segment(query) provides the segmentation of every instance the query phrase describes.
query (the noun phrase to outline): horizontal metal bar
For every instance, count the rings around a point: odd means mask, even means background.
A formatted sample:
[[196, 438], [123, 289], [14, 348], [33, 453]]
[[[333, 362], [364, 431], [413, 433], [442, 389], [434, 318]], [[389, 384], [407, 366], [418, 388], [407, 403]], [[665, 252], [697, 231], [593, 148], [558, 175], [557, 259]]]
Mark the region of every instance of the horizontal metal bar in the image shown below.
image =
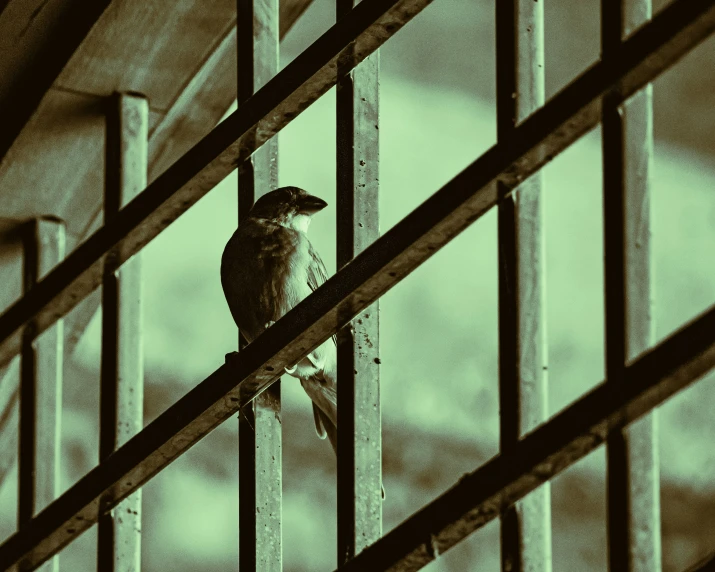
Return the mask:
[[358, 256], [239, 354], [234, 367], [222, 366], [79, 482], [33, 520], [33, 527], [11, 537], [0, 548], [0, 568], [25, 560], [31, 569], [63, 547], [96, 522], [100, 497], [109, 509], [134, 491], [275, 381], [286, 364], [295, 363], [319, 345], [497, 203], [496, 183], [498, 179], [514, 185], [531, 175], [600, 121], [600, 95], [617, 83], [623, 100], [651, 80], [715, 29], [715, 7], [712, 0], [677, 0], [623, 44], [621, 55], [611, 68], [598, 63], [515, 129], [513, 139], [497, 144]]
[[[35, 288], [0, 316], [0, 366], [5, 365], [19, 351], [21, 327], [34, 317], [39, 333], [67, 313], [81, 300], [100, 285], [105, 257], [111, 252], [120, 265], [144, 246], [228, 175], [257, 149], [277, 133], [337, 82], [337, 60], [345, 50], [350, 50], [353, 68], [393, 35], [433, 0], [363, 0], [350, 15], [338, 22], [236, 111], [147, 187], [145, 191], [123, 209], [115, 220], [103, 226], [71, 254], [62, 265]], [[350, 65], [340, 70], [348, 74]]]
[[623, 428], [699, 378], [715, 366], [715, 305], [708, 311], [631, 364], [625, 370], [625, 384], [616, 384], [607, 380], [549, 421], [524, 437], [512, 450], [495, 457], [475, 471], [462, 477], [457, 484], [395, 528], [349, 563], [337, 570], [342, 572], [387, 570], [405, 572], [419, 569], [478, 529], [499, 516], [502, 511], [603, 444], [611, 431]]

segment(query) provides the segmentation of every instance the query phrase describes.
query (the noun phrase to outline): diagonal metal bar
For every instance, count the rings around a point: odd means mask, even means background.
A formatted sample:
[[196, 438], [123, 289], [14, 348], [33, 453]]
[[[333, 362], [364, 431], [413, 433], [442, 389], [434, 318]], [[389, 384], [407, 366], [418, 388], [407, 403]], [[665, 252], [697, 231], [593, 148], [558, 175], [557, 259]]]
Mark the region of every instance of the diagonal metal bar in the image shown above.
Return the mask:
[[[337, 60], [346, 49], [353, 55], [353, 68], [374, 51], [424, 8], [432, 0], [365, 0], [347, 17], [338, 22], [266, 85], [159, 177], [140, 195], [123, 209], [117, 219], [101, 228], [70, 255], [60, 268], [0, 316], [0, 366], [5, 365], [20, 350], [20, 328], [34, 317], [39, 333], [67, 313], [81, 300], [100, 285], [105, 256], [112, 250], [119, 265], [131, 257], [230, 173], [257, 149], [277, 133], [337, 82]], [[350, 65], [340, 70], [348, 74]]]
[[[338, 272], [335, 276], [240, 353], [234, 365], [221, 367], [36, 517], [28, 529], [11, 537], [0, 548], [0, 569], [22, 561], [31, 570], [89, 528], [98, 519], [98, 503], [101, 497], [107, 510], [133, 492], [275, 381], [284, 365], [300, 360], [497, 203], [496, 181], [503, 181], [513, 186], [536, 171], [600, 121], [600, 95], [616, 84], [623, 100], [649, 82], [715, 29], [715, 4], [710, 0], [678, 0], [624, 43], [613, 66], [595, 65], [514, 130], [514, 138], [497, 144]], [[620, 391], [631, 391], [625, 385]]]
[[478, 529], [499, 516], [502, 511], [604, 443], [610, 431], [626, 426], [696, 380], [715, 366], [715, 305], [704, 314], [683, 328], [626, 368], [624, 384], [614, 384], [607, 380], [549, 421], [524, 437], [513, 449], [494, 458], [475, 471], [465, 476], [453, 487], [402, 523], [339, 570], [345, 572], [364, 570], [385, 570], [405, 572], [419, 569]]

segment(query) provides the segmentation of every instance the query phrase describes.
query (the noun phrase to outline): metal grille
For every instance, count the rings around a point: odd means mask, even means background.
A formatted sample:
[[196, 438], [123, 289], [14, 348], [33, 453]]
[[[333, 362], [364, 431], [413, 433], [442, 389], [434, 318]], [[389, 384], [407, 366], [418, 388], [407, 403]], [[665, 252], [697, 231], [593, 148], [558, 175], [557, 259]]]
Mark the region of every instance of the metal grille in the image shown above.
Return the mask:
[[[378, 48], [427, 5], [428, 0], [339, 0], [336, 25], [278, 74], [278, 8], [276, 0], [238, 0], [238, 45], [239, 109], [143, 191], [146, 181], [146, 101], [131, 94], [116, 97], [108, 114], [106, 224], [43, 278], [43, 274], [61, 258], [61, 228], [56, 221], [40, 221], [27, 236], [26, 294], [0, 317], [0, 365], [20, 352], [23, 364], [20, 463], [20, 528], [0, 548], [0, 569], [36, 570], [87, 529], [99, 523], [99, 560], [116, 570], [137, 567], [139, 511], [122, 527], [110, 517], [115, 506], [135, 506], [139, 488], [222, 422], [242, 411], [239, 435], [241, 570], [280, 570], [282, 565], [279, 373], [335, 333], [339, 334], [340, 416], [338, 475], [338, 570], [417, 570], [494, 518], [502, 519], [502, 566], [504, 570], [548, 570], [551, 566], [548, 480], [602, 444], [608, 447], [609, 561], [612, 570], [658, 570], [661, 564], [654, 408], [715, 366], [715, 306], [654, 348], [650, 318], [648, 219], [634, 216], [648, 200], [648, 171], [652, 150], [650, 82], [715, 30], [715, 4], [710, 0], [675, 0], [651, 20], [646, 0], [602, 1], [602, 59], [543, 104], [543, 22], [541, 2], [497, 2], [498, 142], [382, 237], [378, 230]], [[337, 85], [338, 274], [246, 348], [225, 358], [227, 362], [135, 436], [141, 422], [139, 401], [128, 400], [123, 367], [141, 384], [141, 349], [128, 341], [141, 329], [139, 313], [118, 302], [138, 293], [139, 259], [131, 257], [235, 168], [239, 170], [239, 219], [253, 203], [255, 187], [270, 188], [277, 184], [277, 133], [333, 85]], [[499, 212], [501, 453], [382, 537], [380, 496], [379, 297], [494, 206]], [[598, 123], [603, 126], [606, 299], [606, 379], [598, 387], [546, 422], [541, 197], [545, 192], [539, 169]], [[57, 399], [57, 332], [63, 316], [101, 284], [105, 287], [102, 371], [101, 463], [54, 501], [58, 433], [35, 418], [36, 407]], [[358, 352], [360, 339], [371, 338], [374, 352]], [[125, 126], [130, 117], [140, 117], [141, 130]], [[711, 556], [693, 569], [704, 569], [713, 562]], [[122, 433], [120, 421], [134, 428]]]

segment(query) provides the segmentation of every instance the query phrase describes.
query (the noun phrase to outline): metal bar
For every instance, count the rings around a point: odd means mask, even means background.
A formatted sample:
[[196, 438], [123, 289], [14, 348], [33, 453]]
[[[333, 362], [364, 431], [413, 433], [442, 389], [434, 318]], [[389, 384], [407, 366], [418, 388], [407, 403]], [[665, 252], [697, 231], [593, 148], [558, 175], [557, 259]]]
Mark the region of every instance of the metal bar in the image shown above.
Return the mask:
[[[538, 171], [511, 193], [507, 186], [502, 185], [499, 190], [503, 197], [498, 204], [499, 300], [500, 450], [506, 454], [516, 446], [520, 437], [547, 418], [547, 371], [544, 255], [543, 208], [543, 173]], [[543, 3], [530, 0], [516, 0], [496, 3], [497, 105], [497, 141], [508, 141], [518, 123], [544, 103], [544, 80]], [[550, 487], [547, 483], [523, 500], [507, 508], [501, 516], [501, 561], [503, 571], [551, 571]]]
[[367, 570], [413, 571], [421, 568], [471, 533], [499, 516], [505, 507], [519, 500], [605, 442], [609, 433], [634, 421], [715, 367], [715, 305], [705, 313], [627, 367], [625, 373], [626, 385], [615, 384], [607, 380], [546, 423], [525, 436], [512, 451], [498, 455], [475, 471], [464, 476], [450, 489], [399, 525], [338, 571], [344, 572]]
[[[363, 0], [349, 16], [342, 19], [284, 69], [239, 110], [225, 120], [122, 210], [115, 222], [100, 229], [76, 250], [30, 294], [21, 299], [0, 316], [0, 366], [8, 362], [19, 350], [19, 332], [33, 316], [40, 332], [68, 312], [101, 283], [103, 261], [109, 251], [115, 251], [119, 265], [139, 250], [229, 173], [261, 144], [273, 136], [336, 82], [335, 62], [342, 51], [353, 44], [357, 63], [375, 50], [423, 8], [430, 0]], [[553, 98], [548, 106], [523, 125], [522, 133], [544, 128], [549, 131], [559, 128], [549, 140], [569, 143], [595, 125], [596, 116], [600, 121], [600, 94], [618, 83], [627, 96], [675, 62], [712, 32], [715, 9], [711, 0], [677, 0], [661, 10], [651, 23], [634, 34], [624, 45], [617, 65], [596, 64]], [[513, 158], [525, 153], [533, 142], [533, 135], [510, 145], [517, 153], [504, 154]], [[553, 155], [547, 146], [537, 151]], [[503, 147], [491, 153], [505, 153]], [[502, 160], [498, 163], [505, 168], [509, 165]]]
[[[18, 488], [18, 528], [22, 531], [32, 526], [33, 517], [56, 499], [60, 490], [62, 383], [63, 346], [63, 321], [59, 321], [38, 337], [31, 323], [24, 331], [20, 370]], [[65, 249], [65, 231], [63, 222], [55, 218], [50, 217], [35, 220], [28, 224], [24, 238], [24, 291], [28, 291], [63, 258]], [[58, 571], [60, 558], [56, 556], [42, 567], [43, 572]]]
[[685, 18], [683, 13], [702, 0], [679, 0], [665, 9], [623, 45], [616, 66], [595, 65], [516, 128], [513, 139], [494, 146], [359, 255], [316, 291], [241, 352], [234, 367], [223, 366], [187, 394], [106, 461], [93, 470], [36, 518], [33, 527], [13, 536], [0, 546], [0, 565], [22, 561], [33, 567], [52, 555], [96, 522], [99, 496], [116, 503], [142, 485], [275, 381], [285, 364], [296, 363], [402, 279], [497, 203], [496, 180], [510, 180], [514, 187], [601, 121], [600, 95], [612, 85], [619, 84], [624, 99], [642, 87], [715, 29], [715, 8], [711, 1], [703, 11]]
[[[338, 409], [337, 535], [337, 562], [344, 563], [382, 535], [382, 463], [379, 332], [379, 300], [372, 305], [361, 311], [351, 323], [351, 327], [340, 330], [337, 337]], [[379, 237], [379, 52], [374, 53], [355, 67], [353, 54], [347, 51], [338, 62], [340, 80], [336, 92], [336, 138], [337, 194], [336, 243], [337, 269], [343, 267]], [[336, 15], [338, 19], [348, 17], [355, 5], [354, 0], [336, 0]], [[341, 71], [343, 67], [353, 70], [345, 74]]]
[[65, 3], [60, 16], [55, 19], [55, 24], [44, 30], [46, 40], [44, 48], [38, 49], [31, 62], [14, 82], [14, 88], [0, 102], [0, 160], [3, 159], [39, 105], [44, 96], [89, 32], [110, 4], [110, 0], [102, 0], [90, 3], [79, 0], [74, 0]]
[[[139, 432], [143, 426], [143, 390], [144, 386], [143, 343], [142, 259], [139, 253], [119, 269], [111, 258], [107, 258], [102, 288], [102, 336], [100, 408], [99, 459], [102, 463], [117, 449]], [[149, 102], [143, 95], [134, 93], [116, 93], [108, 99], [106, 123], [105, 162], [105, 223], [112, 222], [122, 207], [144, 189], [147, 177], [148, 129]], [[100, 505], [97, 562], [99, 570], [110, 572], [139, 572], [141, 565], [141, 490], [137, 490], [111, 510]]]
[[[650, 240], [650, 178], [653, 144], [652, 119], [652, 87], [647, 85], [622, 104], [617, 94], [604, 95], [602, 128], [604, 208], [606, 374], [612, 383], [624, 383], [624, 365], [655, 343], [655, 326], [653, 318], [652, 263]], [[632, 572], [658, 572], [662, 569], [661, 545], [659, 472], [656, 411], [631, 426], [610, 434], [607, 447], [609, 570], [628, 570]], [[602, 59], [608, 65], [618, 53], [623, 38], [651, 17], [651, 0], [603, 0], [601, 4], [601, 29]]]
[[[276, 383], [245, 407], [239, 416], [238, 456], [239, 476], [239, 570], [244, 571], [282, 572], [282, 433], [280, 384]], [[239, 109], [279, 71], [279, 4], [277, 0], [237, 0], [237, 93]], [[238, 167], [238, 220], [243, 220], [252, 206], [257, 193], [262, 194], [278, 187], [278, 140], [274, 137]], [[240, 348], [245, 347], [240, 339]]]

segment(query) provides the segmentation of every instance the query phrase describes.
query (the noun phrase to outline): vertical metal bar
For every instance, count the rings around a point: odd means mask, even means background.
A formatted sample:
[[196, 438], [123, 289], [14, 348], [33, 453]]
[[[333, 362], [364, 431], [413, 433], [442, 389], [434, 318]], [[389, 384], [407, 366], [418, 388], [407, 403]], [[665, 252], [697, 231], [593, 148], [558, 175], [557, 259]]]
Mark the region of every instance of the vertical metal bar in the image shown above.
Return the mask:
[[[613, 99], [614, 94], [604, 96], [602, 126], [604, 201], [606, 375], [612, 383], [622, 383], [625, 364], [650, 347], [655, 342], [654, 335], [650, 214], [650, 176], [653, 144], [652, 121], [652, 87], [648, 85], [620, 106]], [[628, 427], [610, 435], [607, 444], [607, 463], [609, 566], [613, 571], [658, 572], [662, 568], [661, 553], [659, 467], [657, 455], [657, 412], [655, 411]], [[651, 0], [601, 0], [601, 34], [602, 58], [606, 64], [627, 35], [651, 17]]]
[[[21, 530], [28, 525], [32, 517], [57, 498], [60, 491], [61, 427], [63, 350], [63, 320], [58, 320], [56, 324], [37, 337], [32, 323], [24, 331], [20, 362], [19, 447], [18, 526]], [[63, 222], [51, 216], [28, 223], [24, 240], [24, 291], [28, 291], [64, 257], [65, 245], [65, 231]], [[59, 568], [59, 557], [55, 556], [38, 569], [44, 572], [56, 572]]]
[[[241, 412], [239, 420], [239, 568], [242, 572], [253, 571], [277, 572], [282, 570], [282, 446], [280, 381], [263, 393]], [[279, 0], [237, 0], [237, 93], [239, 107], [279, 71]], [[278, 187], [278, 140], [273, 138], [238, 167], [238, 216], [239, 222], [247, 215], [257, 194], [261, 195]], [[239, 341], [240, 348], [244, 346], [242, 337]]]
[[[545, 420], [547, 415], [547, 356], [544, 253], [543, 190], [543, 174], [538, 172], [520, 185], [510, 197], [502, 197], [498, 207], [499, 274], [499, 299], [500, 445], [502, 452], [508, 452], [515, 447], [520, 437]], [[507, 0], [496, 2], [497, 104], [497, 135], [499, 142], [507, 141], [512, 135], [516, 124], [544, 103], [544, 45], [543, 3], [530, 0]], [[548, 482], [501, 515], [501, 547], [502, 571], [551, 571], [551, 540], [550, 489]]]
[[[106, 261], [102, 290], [102, 334], [99, 457], [100, 463], [143, 428], [143, 356], [142, 265], [140, 252], [118, 270], [111, 257]], [[118, 93], [109, 98], [106, 122], [105, 202], [104, 209], [105, 225], [115, 218], [120, 209], [143, 190], [147, 183], [148, 119], [148, 101], [143, 95], [131, 93]], [[141, 490], [139, 490], [100, 517], [98, 524], [98, 569], [104, 572], [138, 572], [141, 564]]]
[[[344, 328], [338, 334], [338, 506], [338, 564], [345, 562], [382, 536], [382, 463], [379, 336], [379, 300], [352, 319], [351, 328]], [[337, 187], [336, 253], [338, 270], [379, 237], [379, 51], [371, 55], [337, 83], [336, 106]], [[338, 19], [347, 15], [355, 5], [354, 0], [336, 0], [336, 15]], [[338, 63], [338, 67], [352, 63], [352, 53], [346, 49]]]

